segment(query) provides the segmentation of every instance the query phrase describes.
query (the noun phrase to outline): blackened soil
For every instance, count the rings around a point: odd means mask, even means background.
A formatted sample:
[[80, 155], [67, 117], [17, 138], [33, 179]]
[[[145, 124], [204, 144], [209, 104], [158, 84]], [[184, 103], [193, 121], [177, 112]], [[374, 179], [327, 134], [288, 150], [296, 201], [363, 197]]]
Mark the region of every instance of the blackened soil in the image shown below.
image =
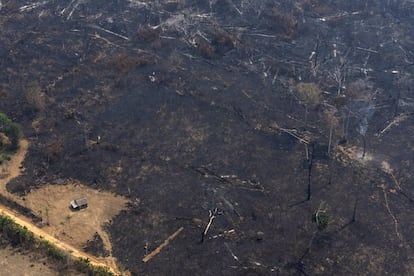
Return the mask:
[[[8, 1], [0, 6], [0, 109], [22, 125], [31, 146], [24, 164], [25, 174], [8, 185], [10, 192], [24, 194], [47, 183], [63, 184], [69, 179], [76, 179], [93, 188], [113, 191], [131, 198], [130, 206], [113, 220], [108, 228], [113, 244], [113, 252], [123, 266], [134, 274], [165, 275], [189, 275], [326, 274], [412, 274], [412, 213], [414, 193], [412, 182], [413, 88], [413, 3], [409, 1], [330, 1], [326, 0], [276, 1], [76, 1], [45, 1], [36, 6], [29, 6], [23, 1]], [[181, 227], [185, 228], [162, 252], [145, 264], [141, 259]], [[337, 145], [340, 140], [348, 147], [362, 153], [363, 137], [366, 143], [366, 160], [342, 154]], [[328, 227], [320, 230], [312, 218], [318, 209], [330, 216]], [[98, 237], [86, 246], [91, 253], [103, 254]], [[210, 214], [217, 208], [218, 213], [201, 243]], [[312, 98], [300, 87], [316, 87], [317, 96]], [[384, 170], [383, 164], [391, 165], [392, 170]]]
[[103, 240], [102, 239], [98, 233], [95, 233], [95, 234], [92, 239], [87, 241], [84, 247], [85, 252], [91, 253], [92, 254], [96, 256], [100, 256], [105, 257], [109, 256], [109, 252], [104, 248]]

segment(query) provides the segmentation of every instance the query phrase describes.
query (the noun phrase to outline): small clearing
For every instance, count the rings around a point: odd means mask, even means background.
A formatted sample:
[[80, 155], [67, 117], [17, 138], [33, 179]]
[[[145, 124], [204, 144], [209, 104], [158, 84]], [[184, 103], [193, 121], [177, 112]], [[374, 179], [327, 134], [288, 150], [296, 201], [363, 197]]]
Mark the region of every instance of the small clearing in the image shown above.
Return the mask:
[[[117, 196], [111, 193], [92, 189], [78, 183], [71, 183], [66, 185], [47, 185], [28, 194], [25, 198], [24, 205], [32, 210], [43, 219], [45, 225], [43, 229], [60, 240], [67, 242], [77, 247], [82, 248], [86, 241], [93, 238], [93, 235], [97, 232], [101, 237], [107, 250], [111, 251], [111, 244], [107, 234], [102, 228], [106, 224], [125, 207], [127, 200], [121, 196]], [[70, 201], [85, 195], [89, 205], [87, 208], [76, 211], [70, 210]]]
[[[65, 248], [71, 248], [72, 253], [79, 250], [78, 256], [83, 254], [81, 252], [87, 241], [92, 239], [97, 232], [103, 242], [104, 249], [109, 253], [109, 257], [104, 258], [106, 263], [116, 271], [116, 260], [112, 255], [112, 245], [108, 234], [104, 229], [106, 224], [111, 223], [111, 219], [117, 215], [120, 211], [126, 208], [127, 199], [109, 192], [92, 189], [78, 182], [74, 181], [64, 185], [54, 185], [51, 183], [31, 192], [24, 197], [19, 197], [8, 192], [5, 185], [13, 178], [18, 176], [23, 168], [20, 168], [28, 149], [28, 143], [25, 139], [20, 142], [20, 147], [16, 154], [12, 156], [11, 160], [2, 165], [2, 178], [0, 178], [0, 193], [7, 197], [32, 210], [32, 212], [41, 217], [43, 221], [43, 226], [41, 230], [24, 222], [19, 220], [17, 216], [12, 213], [7, 212], [7, 214], [14, 218], [16, 222], [27, 227], [36, 234], [43, 236], [47, 239], [49, 239], [40, 233], [42, 232], [50, 236], [49, 240], [58, 245], [59, 242], [68, 244], [60, 247]], [[70, 201], [83, 196], [87, 197], [88, 203], [88, 208], [75, 211], [70, 208]], [[0, 209], [6, 213], [5, 206]], [[83, 255], [89, 257], [88, 253]]]

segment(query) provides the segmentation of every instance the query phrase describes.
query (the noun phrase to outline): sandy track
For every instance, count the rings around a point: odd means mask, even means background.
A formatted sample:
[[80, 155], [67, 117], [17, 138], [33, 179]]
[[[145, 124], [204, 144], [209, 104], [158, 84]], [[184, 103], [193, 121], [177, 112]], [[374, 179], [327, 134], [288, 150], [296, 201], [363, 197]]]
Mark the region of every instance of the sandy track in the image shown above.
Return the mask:
[[22, 139], [20, 142], [20, 146], [18, 151], [13, 155], [11, 159], [7, 164], [7, 174], [5, 177], [0, 179], [0, 191], [3, 195], [8, 196], [9, 194], [6, 188], [7, 183], [14, 178], [20, 175], [21, 172], [20, 167], [25, 157], [28, 150], [28, 146], [29, 144], [27, 140]]
[[96, 266], [101, 266], [108, 267], [113, 273], [118, 275], [119, 273], [117, 269], [109, 266], [106, 262], [100, 260], [86, 253], [79, 250], [74, 247], [55, 238], [36, 226], [22, 218], [16, 213], [4, 206], [0, 205], [0, 211], [2, 215], [6, 215], [13, 219], [15, 223], [16, 223], [27, 228], [27, 229], [35, 234], [35, 236], [42, 238], [54, 244], [56, 247], [69, 253], [76, 258], [88, 258], [90, 261], [90, 263]]
[[[40, 237], [54, 244], [56, 247], [69, 253], [76, 258], [89, 258], [91, 265], [107, 267], [110, 271], [116, 275], [120, 275], [120, 273], [113, 258], [97, 258], [78, 249], [71, 245], [56, 238], [33, 224], [25, 218], [6, 206], [0, 204], [0, 212], [5, 215], [13, 219], [15, 223], [25, 227], [32, 232], [38, 237]], [[18, 197], [9, 193], [6, 188], [7, 183], [14, 178], [20, 175], [21, 171], [20, 167], [26, 155], [29, 144], [27, 140], [22, 139], [20, 143], [20, 147], [16, 154], [12, 156], [11, 160], [8, 162], [7, 167], [8, 174], [4, 177], [0, 179], [0, 192], [5, 196], [14, 200]], [[105, 232], [105, 239], [107, 236]]]

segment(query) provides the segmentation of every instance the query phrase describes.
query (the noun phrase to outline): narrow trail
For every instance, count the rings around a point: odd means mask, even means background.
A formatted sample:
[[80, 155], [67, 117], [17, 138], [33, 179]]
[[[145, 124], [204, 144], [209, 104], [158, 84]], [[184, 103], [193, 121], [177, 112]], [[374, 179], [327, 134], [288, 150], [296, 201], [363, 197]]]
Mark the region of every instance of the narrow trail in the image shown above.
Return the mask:
[[13, 179], [14, 178], [20, 175], [21, 172], [20, 167], [25, 157], [28, 150], [28, 146], [29, 144], [27, 140], [22, 139], [20, 142], [20, 146], [17, 152], [13, 155], [11, 159], [7, 164], [7, 174], [4, 178], [0, 178], [0, 193], [1, 193], [5, 196], [12, 197], [10, 196], [14, 196], [8, 192], [6, 188], [7, 183]]
[[[13, 219], [14, 222], [26, 228], [30, 231], [34, 233], [35, 236], [40, 237], [50, 242], [60, 249], [70, 254], [75, 258], [85, 258], [89, 259], [91, 264], [95, 266], [100, 266], [107, 267], [114, 275], [121, 275], [118, 269], [115, 261], [113, 257], [105, 258], [98, 258], [84, 252], [67, 243], [60, 241], [35, 225], [24, 217], [8, 207], [0, 204], [0, 213]], [[13, 155], [7, 166], [7, 170], [8, 174], [3, 178], [0, 179], [0, 193], [5, 196], [13, 200], [17, 199], [18, 197], [8, 192], [6, 188], [7, 183], [21, 174], [21, 165], [25, 157], [28, 150], [29, 144], [27, 140], [21, 139], [19, 150]], [[105, 237], [106, 243], [110, 245], [109, 238], [106, 233], [100, 233], [101, 237]]]
[[109, 255], [107, 258], [106, 256], [106, 262], [112, 267], [117, 267], [116, 260], [112, 255], [112, 245], [110, 241], [109, 235], [104, 231], [101, 229], [97, 229], [97, 231], [103, 241], [104, 247], [107, 251], [108, 249]]

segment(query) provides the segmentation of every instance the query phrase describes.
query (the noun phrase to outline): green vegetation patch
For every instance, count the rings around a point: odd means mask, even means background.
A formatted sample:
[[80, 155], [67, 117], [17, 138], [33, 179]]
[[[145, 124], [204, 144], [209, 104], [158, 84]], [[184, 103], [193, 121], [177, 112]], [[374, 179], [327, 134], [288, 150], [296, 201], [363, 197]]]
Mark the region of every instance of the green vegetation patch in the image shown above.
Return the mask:
[[0, 112], [0, 150], [1, 152], [8, 151], [14, 151], [18, 149], [19, 141], [22, 135], [22, 131], [20, 125], [14, 122], [11, 119], [10, 120], [6, 114]]
[[[55, 261], [63, 263], [67, 261], [69, 253], [56, 247], [54, 244], [42, 238], [36, 238], [34, 234], [26, 228], [16, 223], [8, 216], [0, 214], [0, 232], [4, 238], [10, 242], [14, 246], [23, 246], [30, 249], [39, 251]], [[95, 266], [90, 263], [89, 259], [80, 258], [73, 261], [73, 266], [77, 271], [86, 273], [87, 275], [102, 276], [112, 276], [113, 274], [107, 267], [99, 266]]]
[[26, 227], [23, 227], [17, 224], [10, 218], [6, 216], [2, 215], [0, 215], [0, 230], [4, 237], [11, 242], [12, 245], [22, 245], [31, 246], [35, 244], [35, 238], [33, 233], [29, 231]]
[[99, 266], [95, 266], [91, 264], [89, 259], [87, 258], [77, 258], [79, 259], [75, 260], [74, 265], [76, 266], [77, 270], [85, 273], [89, 275], [104, 276], [110, 276], [114, 275], [107, 267]]
[[10, 161], [11, 159], [10, 155], [5, 153], [0, 153], [0, 164], [1, 164], [5, 161]]

